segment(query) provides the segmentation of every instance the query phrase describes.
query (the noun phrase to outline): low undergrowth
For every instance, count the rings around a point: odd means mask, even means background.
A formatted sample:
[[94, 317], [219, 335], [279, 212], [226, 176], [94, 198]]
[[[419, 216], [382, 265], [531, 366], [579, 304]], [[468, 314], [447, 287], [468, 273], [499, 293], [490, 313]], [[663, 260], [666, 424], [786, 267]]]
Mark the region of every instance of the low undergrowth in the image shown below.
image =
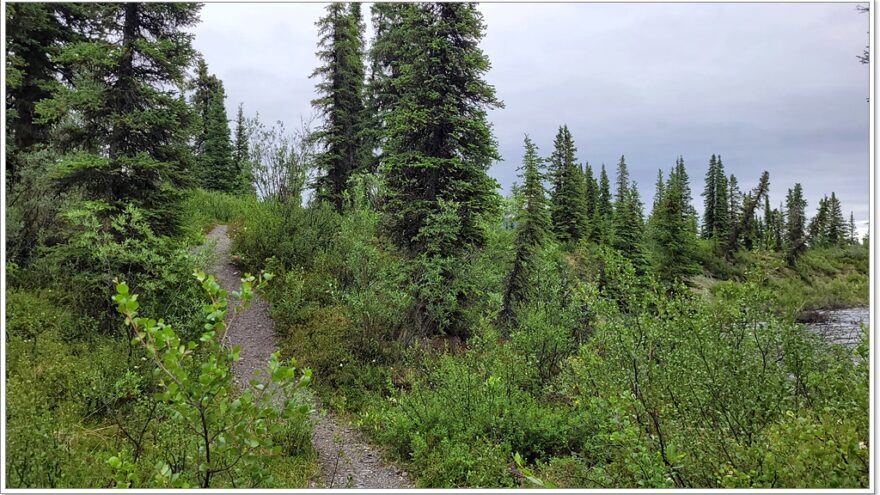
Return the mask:
[[[272, 219], [274, 205], [237, 227], [235, 246], [252, 267], [268, 266], [279, 275], [276, 285], [267, 292], [285, 355], [296, 355], [317, 371], [316, 388], [328, 404], [350, 416], [426, 487], [511, 487], [535, 485], [569, 487], [851, 487], [867, 485], [868, 397], [867, 337], [856, 350], [826, 345], [794, 323], [779, 285], [799, 273], [814, 277], [826, 261], [835, 271], [821, 275], [861, 298], [865, 286], [847, 280], [847, 272], [858, 281], [862, 254], [815, 253], [793, 269], [757, 256], [730, 281], [712, 284], [708, 298], [682, 286], [670, 289], [636, 273], [624, 258], [610, 249], [562, 251], [551, 246], [542, 251], [535, 272], [535, 302], [517, 308], [515, 326], [498, 322], [508, 233], [496, 229], [484, 255], [472, 258], [458, 270], [479, 303], [461, 308], [460, 316], [469, 321], [471, 337], [414, 338], [405, 316], [414, 300], [404, 261], [381, 235], [378, 213], [359, 209], [342, 216], [311, 208], [286, 212], [303, 218]], [[320, 243], [277, 251], [253, 239], [258, 231], [279, 240], [295, 236], [294, 229], [309, 240], [323, 230]]]

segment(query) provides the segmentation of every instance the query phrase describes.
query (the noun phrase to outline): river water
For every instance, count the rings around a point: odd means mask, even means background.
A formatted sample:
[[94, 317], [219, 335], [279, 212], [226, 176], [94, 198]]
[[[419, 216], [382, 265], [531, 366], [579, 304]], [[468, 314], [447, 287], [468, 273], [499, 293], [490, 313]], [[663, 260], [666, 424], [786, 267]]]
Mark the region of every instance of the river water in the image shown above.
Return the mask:
[[807, 328], [817, 334], [823, 337], [826, 341], [852, 347], [858, 344], [860, 336], [860, 323], [869, 326], [870, 315], [868, 306], [833, 310], [824, 310], [812, 311], [805, 315]]

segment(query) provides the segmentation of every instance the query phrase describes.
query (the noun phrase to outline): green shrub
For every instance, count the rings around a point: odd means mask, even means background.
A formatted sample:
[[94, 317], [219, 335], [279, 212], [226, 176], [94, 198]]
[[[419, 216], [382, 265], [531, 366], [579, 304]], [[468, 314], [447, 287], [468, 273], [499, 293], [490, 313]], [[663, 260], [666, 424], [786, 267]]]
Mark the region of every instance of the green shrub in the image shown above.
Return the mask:
[[[574, 350], [573, 323], [564, 321], [565, 315], [556, 314], [557, 318], [551, 318], [545, 305], [536, 305], [527, 308], [519, 318], [520, 326], [511, 335], [510, 343], [519, 354], [526, 357], [528, 365], [536, 370], [538, 375], [538, 385], [542, 386], [559, 373], [562, 363]], [[553, 307], [550, 311], [558, 309]]]
[[128, 367], [126, 343], [117, 338], [95, 336], [88, 341], [71, 341], [67, 331], [76, 318], [68, 311], [51, 302], [46, 291], [37, 294], [10, 289], [7, 293], [6, 400], [6, 453], [7, 487], [40, 488], [101, 486], [105, 484], [109, 471], [95, 464], [92, 459], [114, 450], [115, 439], [107, 425], [108, 407], [117, 401], [114, 385]]
[[36, 347], [39, 336], [45, 333], [53, 333], [57, 335], [64, 335], [75, 323], [73, 316], [66, 310], [50, 301], [51, 291], [47, 290], [36, 292], [30, 292], [22, 290], [8, 289], [6, 293], [6, 335], [20, 338]]
[[[834, 458], [834, 445], [847, 445], [848, 453], [867, 438], [866, 375], [858, 369], [860, 360], [841, 348], [829, 349], [804, 329], [775, 314], [776, 306], [756, 279], [743, 284], [718, 283], [715, 301], [707, 302], [683, 292], [676, 296], [652, 289], [625, 312], [606, 307], [593, 339], [583, 347], [562, 378], [566, 395], [572, 398], [594, 425], [587, 449], [575, 452], [590, 468], [573, 471], [572, 478], [555, 480], [561, 484], [596, 479], [618, 486], [768, 486], [762, 474], [788, 469], [789, 456], [766, 458], [757, 453], [797, 451], [792, 445], [780, 444], [776, 433], [792, 428], [787, 411], [804, 418], [819, 418], [833, 410], [843, 422], [833, 427], [819, 419], [811, 419], [811, 433], [820, 428], [828, 450], [811, 458], [811, 463]], [[864, 473], [857, 462], [839, 470], [836, 486], [861, 486]], [[776, 486], [800, 486], [793, 475]], [[821, 486], [826, 479], [817, 474], [811, 486]], [[803, 477], [808, 468], [792, 470]], [[605, 441], [603, 431], [612, 432]]]
[[304, 208], [297, 204], [269, 200], [258, 202], [249, 209], [246, 217], [239, 223], [233, 223], [233, 251], [240, 256], [243, 266], [251, 271], [264, 268], [268, 259], [273, 258], [285, 269], [295, 268], [305, 270], [310, 269], [318, 254], [333, 244], [339, 231], [340, 217], [331, 207], [326, 205]]
[[76, 310], [79, 316], [90, 322], [79, 326], [84, 338], [99, 331], [108, 334], [118, 331], [118, 324], [112, 314], [112, 307], [102, 295], [112, 290], [114, 277], [125, 277], [147, 300], [147, 309], [161, 309], [168, 319], [183, 330], [194, 331], [190, 326], [198, 319], [198, 293], [188, 281], [193, 268], [204, 263], [189, 252], [181, 241], [155, 235], [147, 223], [141, 210], [130, 206], [119, 214], [114, 214], [106, 204], [99, 202], [86, 202], [64, 212], [67, 242], [42, 249], [40, 254], [19, 278], [28, 278], [28, 286], [52, 288], [58, 302]]
[[212, 225], [219, 223], [227, 224], [233, 222], [240, 222], [257, 206], [257, 198], [252, 195], [239, 195], [218, 191], [209, 191], [201, 189], [192, 189], [187, 192], [181, 205], [184, 219], [183, 232], [192, 242], [199, 242], [202, 238], [201, 234], [205, 233]]
[[529, 391], [537, 373], [524, 359], [505, 346], [499, 346], [489, 331], [486, 338], [472, 341], [473, 347], [462, 355], [446, 354], [417, 359], [419, 366], [411, 370], [405, 386], [390, 402], [388, 407], [371, 410], [363, 416], [367, 432], [391, 447], [395, 455], [409, 461], [425, 486], [516, 486], [516, 481], [505, 467], [509, 465], [515, 451], [530, 460], [557, 455], [581, 448], [584, 438], [584, 418], [566, 413], [566, 408], [539, 402]]
[[[260, 486], [271, 482], [271, 473], [265, 469], [266, 458], [280, 454], [283, 448], [302, 446], [301, 438], [289, 439], [290, 428], [283, 425], [289, 422], [299, 422], [308, 430], [308, 407], [295, 392], [309, 384], [312, 374], [310, 369], [297, 370], [295, 359], [281, 361], [278, 351], [272, 354], [262, 375], [254, 375], [245, 391], [236, 392], [230, 367], [240, 359], [238, 346], [230, 348], [223, 344], [228, 306], [226, 294], [213, 277], [198, 271], [195, 275], [211, 302], [202, 306], [203, 328], [198, 344], [192, 340], [185, 344], [170, 326], [163, 321], [138, 316], [138, 296], [130, 293], [127, 284], [118, 282], [113, 300], [133, 336], [132, 341], [145, 350], [161, 386], [156, 398], [171, 411], [170, 418], [184, 434], [191, 435], [199, 448], [191, 459], [190, 479], [194, 478], [200, 487], [207, 488], [226, 477], [234, 485]], [[240, 302], [232, 311], [237, 312], [248, 305], [253, 296], [253, 290], [272, 278], [269, 274], [261, 274], [259, 280], [245, 273], [241, 289], [232, 293]], [[166, 464], [156, 465], [160, 475], [167, 477], [176, 474]], [[273, 444], [273, 437], [286, 439], [284, 446]], [[108, 463], [119, 465], [112, 457]], [[122, 487], [130, 486], [126, 479]], [[195, 365], [198, 373], [192, 372]]]

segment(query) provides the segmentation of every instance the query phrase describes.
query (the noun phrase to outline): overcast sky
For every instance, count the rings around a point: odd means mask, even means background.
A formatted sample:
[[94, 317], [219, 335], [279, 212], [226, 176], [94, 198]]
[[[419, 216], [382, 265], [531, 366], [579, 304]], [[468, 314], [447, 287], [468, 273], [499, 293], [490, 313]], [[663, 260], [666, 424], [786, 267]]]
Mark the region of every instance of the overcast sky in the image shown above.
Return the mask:
[[[597, 167], [604, 162], [611, 176], [622, 153], [649, 207], [658, 168], [668, 171], [679, 154], [685, 159], [698, 211], [702, 211], [703, 179], [711, 153], [721, 154], [727, 172], [736, 174], [744, 191], [755, 185], [762, 169], [770, 172], [772, 205], [777, 206], [795, 181], [803, 184], [811, 216], [821, 196], [836, 191], [847, 216], [852, 210], [859, 224], [869, 218], [869, 70], [856, 59], [868, 41], [869, 15], [857, 13], [855, 3], [720, 4], [716, 3], [658, 4], [526, 4], [496, 3], [479, 5], [488, 27], [482, 45], [493, 66], [487, 77], [506, 107], [489, 112], [503, 160], [489, 170], [506, 192], [516, 179], [524, 133], [528, 133], [546, 156], [559, 125], [567, 123], [575, 139], [579, 159]], [[323, 14], [324, 4], [208, 4], [203, 7], [194, 46], [203, 53], [211, 71], [224, 81], [230, 118], [241, 101], [247, 115], [258, 111], [266, 121], [283, 120], [289, 129], [310, 113], [315, 81], [308, 78], [315, 66], [316, 20]]]

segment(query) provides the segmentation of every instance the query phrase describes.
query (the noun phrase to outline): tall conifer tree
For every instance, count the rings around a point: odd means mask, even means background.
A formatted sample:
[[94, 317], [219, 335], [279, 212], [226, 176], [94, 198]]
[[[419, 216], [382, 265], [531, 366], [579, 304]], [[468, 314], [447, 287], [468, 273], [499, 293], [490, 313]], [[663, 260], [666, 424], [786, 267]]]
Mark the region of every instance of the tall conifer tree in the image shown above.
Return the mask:
[[857, 238], [856, 234], [857, 234], [854, 218], [853, 212], [851, 211], [849, 219], [848, 230], [848, 241], [851, 245], [857, 242]]
[[91, 24], [89, 18], [98, 17], [88, 13], [97, 12], [96, 6], [86, 4], [64, 3], [10, 3], [5, 5], [6, 47], [6, 75], [5, 79], [6, 95], [6, 168], [8, 186], [16, 183], [19, 157], [37, 144], [46, 142], [52, 121], [41, 119], [37, 112], [37, 103], [51, 98], [55, 90], [60, 89], [62, 82], [71, 83], [73, 78], [72, 63], [60, 57], [65, 48], [78, 41], [84, 40]]
[[701, 234], [703, 238], [709, 238], [713, 237], [716, 226], [715, 214], [717, 205], [716, 204], [717, 187], [718, 167], [715, 154], [710, 157], [708, 172], [706, 174], [704, 191], [702, 195], [704, 199], [704, 214]]
[[696, 246], [696, 231], [693, 227], [693, 216], [683, 190], [687, 185], [687, 178], [682, 176], [680, 159], [669, 175], [660, 200], [655, 202], [655, 207], [652, 216], [652, 234], [655, 251], [655, 270], [660, 279], [668, 283], [679, 281], [698, 272], [699, 268], [695, 260]]
[[725, 253], [726, 257], [731, 257], [739, 248], [741, 244], [745, 245], [747, 249], [752, 249], [755, 238], [756, 211], [764, 196], [768, 194], [769, 188], [769, 173], [765, 170], [761, 176], [758, 184], [754, 190], [745, 195], [741, 205], [738, 206], [739, 214], [736, 222], [732, 224], [731, 232], [728, 238]]
[[599, 186], [597, 181], [593, 174], [592, 168], [588, 162], [586, 162], [584, 168], [585, 194], [585, 204], [586, 218], [588, 226], [587, 231], [587, 236], [589, 240], [596, 243], [600, 242], [601, 231], [596, 221], [598, 205], [599, 205]]
[[807, 203], [803, 197], [802, 187], [800, 183], [796, 183], [792, 189], [789, 189], [786, 199], [786, 210], [785, 243], [786, 259], [789, 265], [794, 265], [795, 261], [806, 250], [806, 232], [805, 232], [806, 220], [805, 211]]
[[642, 251], [643, 232], [644, 226], [642, 206], [635, 182], [630, 182], [628, 169], [624, 156], [621, 156], [617, 169], [616, 185], [617, 189], [614, 206], [612, 245], [633, 262], [639, 269], [644, 262]]
[[586, 216], [584, 177], [583, 172], [575, 161], [576, 150], [572, 136], [567, 126], [563, 125], [559, 129], [554, 144], [554, 150], [549, 160], [549, 173], [553, 186], [551, 197], [551, 217], [554, 233], [561, 242], [577, 242], [585, 232], [588, 224]]
[[729, 196], [728, 181], [727, 177], [725, 173], [723, 164], [720, 154], [716, 159], [716, 175], [714, 180], [715, 186], [715, 192], [714, 223], [712, 236], [717, 240], [724, 240], [729, 236], [731, 221]]
[[191, 42], [193, 36], [189, 28], [197, 22], [200, 5], [188, 3], [121, 3], [116, 4], [95, 4], [101, 11], [105, 36], [70, 47], [78, 56], [70, 53], [79, 75], [76, 84], [59, 91], [54, 98], [38, 103], [38, 112], [46, 119], [57, 118], [70, 112], [77, 113], [80, 124], [72, 137], [78, 139], [79, 153], [59, 164], [58, 183], [61, 188], [81, 187], [89, 198], [104, 200], [112, 206], [120, 208], [129, 202], [146, 210], [150, 222], [157, 231], [166, 232], [176, 229], [179, 211], [175, 186], [183, 183], [186, 170], [191, 162], [187, 142], [192, 114], [179, 88], [183, 87], [185, 69], [189, 66], [194, 55]]
[[377, 171], [387, 141], [387, 123], [391, 112], [399, 98], [400, 92], [395, 82], [401, 74], [409, 52], [408, 44], [413, 42], [406, 29], [402, 29], [405, 17], [417, 15], [418, 6], [413, 3], [400, 3], [378, 2], [371, 6], [371, 21], [373, 29], [373, 37], [368, 56], [369, 71], [365, 91], [365, 106], [367, 110], [365, 141], [364, 148], [374, 154], [366, 167], [369, 171]]
[[516, 237], [514, 242], [515, 254], [513, 266], [508, 277], [503, 299], [501, 315], [502, 320], [510, 321], [514, 314], [514, 307], [527, 299], [531, 285], [531, 277], [537, 249], [544, 245], [550, 226], [550, 218], [547, 209], [539, 166], [541, 161], [537, 153], [537, 148], [526, 135], [524, 146], [525, 150], [521, 175], [524, 184], [521, 191], [523, 203], [517, 215]]
[[665, 192], [665, 187], [664, 178], [662, 170], [658, 169], [657, 179], [655, 183], [655, 194], [652, 207], [652, 212], [659, 206], [662, 201], [663, 196]]
[[238, 188], [242, 193], [251, 194], [254, 192], [253, 180], [251, 168], [249, 161], [250, 151], [249, 146], [250, 132], [244, 116], [243, 105], [239, 104], [236, 117], [234, 134], [233, 155], [233, 159], [238, 176]]
[[828, 244], [828, 240], [826, 235], [827, 231], [828, 217], [828, 199], [826, 195], [818, 201], [819, 202], [816, 214], [811, 219], [808, 228], [810, 246], [820, 246]]
[[837, 197], [835, 192], [832, 192], [828, 202], [828, 214], [825, 235], [828, 245], [838, 246], [843, 245], [846, 239], [846, 222], [843, 215], [841, 205]]
[[194, 108], [196, 127], [194, 135], [195, 175], [199, 185], [206, 189], [234, 192], [239, 185], [239, 173], [233, 155], [225, 103], [226, 94], [222, 83], [215, 75], [209, 73], [207, 63], [201, 58], [197, 64], [196, 78], [193, 83], [194, 89], [192, 104]]
[[478, 45], [484, 30], [483, 20], [475, 4], [426, 3], [407, 11], [397, 28], [403, 30], [411, 49], [404, 56], [408, 69], [396, 78], [395, 87], [400, 93], [388, 117], [388, 140], [385, 161], [388, 192], [386, 208], [393, 238], [403, 247], [414, 253], [420, 252], [428, 240], [421, 233], [430, 215], [437, 212], [439, 199], [454, 203], [462, 224], [460, 232], [455, 235], [455, 244], [464, 249], [468, 245], [482, 245], [485, 235], [478, 221], [480, 215], [498, 208], [497, 183], [486, 173], [492, 162], [500, 158], [486, 115], [487, 109], [501, 105], [492, 86], [482, 79], [491, 65]]
[[481, 218], [500, 209], [496, 182], [486, 173], [493, 161], [500, 159], [487, 117], [487, 109], [501, 105], [492, 86], [483, 79], [490, 66], [488, 58], [478, 46], [484, 31], [483, 18], [474, 3], [426, 3], [409, 6], [391, 29], [400, 31], [393, 36], [407, 40], [399, 62], [404, 69], [394, 79], [395, 101], [387, 116], [382, 161], [386, 179], [385, 222], [392, 239], [407, 253], [422, 260], [414, 272], [416, 295], [410, 318], [421, 333], [443, 332], [457, 334], [469, 330], [458, 326], [457, 310], [468, 299], [461, 290], [451, 292], [448, 288], [460, 267], [457, 258], [463, 251], [481, 247], [487, 239]]
[[764, 199], [765, 199], [763, 210], [764, 217], [762, 225], [762, 234], [761, 238], [762, 244], [764, 249], [772, 250], [773, 240], [772, 223], [773, 225], [773, 209], [770, 207], [769, 194], [767, 194]]
[[601, 242], [610, 246], [612, 234], [613, 211], [612, 197], [609, 180], [604, 163], [602, 163], [600, 171], [599, 186], [595, 218], [593, 223], [598, 232], [598, 236]]
[[320, 36], [317, 55], [324, 64], [313, 72], [312, 77], [319, 77], [320, 81], [316, 87], [320, 97], [311, 102], [324, 119], [323, 126], [314, 136], [323, 149], [316, 160], [320, 175], [315, 180], [316, 193], [319, 199], [331, 202], [338, 211], [342, 212], [349, 179], [354, 172], [369, 165], [371, 153], [366, 133], [366, 113], [363, 99], [364, 93], [363, 27], [360, 3], [332, 3], [327, 6], [327, 14], [317, 22]]

